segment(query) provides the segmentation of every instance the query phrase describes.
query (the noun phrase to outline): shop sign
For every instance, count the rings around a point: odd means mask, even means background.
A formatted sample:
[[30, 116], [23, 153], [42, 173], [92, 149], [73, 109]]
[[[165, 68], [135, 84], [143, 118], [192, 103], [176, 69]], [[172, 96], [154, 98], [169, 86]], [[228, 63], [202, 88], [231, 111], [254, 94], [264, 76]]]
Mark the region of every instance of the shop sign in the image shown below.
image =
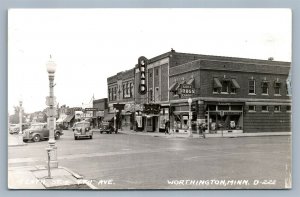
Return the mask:
[[195, 94], [195, 89], [191, 86], [193, 85], [187, 84], [181, 84], [180, 87], [179, 91], [179, 95], [182, 97], [190, 97]]
[[99, 111], [101, 109], [99, 108], [85, 108], [84, 111]]
[[97, 117], [104, 117], [104, 111], [97, 111], [96, 114]]
[[113, 104], [113, 108], [114, 108], [120, 111], [124, 109], [125, 104]]
[[141, 56], [138, 60], [138, 65], [140, 73], [140, 82], [139, 89], [138, 89], [140, 94], [142, 95], [146, 94], [147, 90], [146, 81], [146, 71], [148, 60], [148, 59], [143, 56]]

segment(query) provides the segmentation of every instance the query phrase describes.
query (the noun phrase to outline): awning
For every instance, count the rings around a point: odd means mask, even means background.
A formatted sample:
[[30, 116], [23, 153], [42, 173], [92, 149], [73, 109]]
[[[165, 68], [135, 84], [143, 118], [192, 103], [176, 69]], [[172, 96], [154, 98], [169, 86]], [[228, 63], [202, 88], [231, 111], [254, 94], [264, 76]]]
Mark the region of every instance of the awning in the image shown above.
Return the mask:
[[234, 88], [239, 89], [240, 87], [236, 80], [237, 79], [231, 79], [232, 83], [234, 87]]
[[103, 121], [108, 121], [112, 120], [113, 117], [114, 119], [114, 114], [106, 114], [104, 117]]
[[214, 78], [214, 88], [222, 88], [222, 86], [218, 78]]
[[178, 83], [176, 82], [172, 84], [169, 89], [170, 92], [174, 91], [175, 89], [178, 85]]
[[74, 115], [69, 115], [65, 118], [63, 122], [70, 122], [73, 118], [75, 115], [73, 114]]
[[194, 80], [194, 78], [192, 78], [186, 83], [190, 85], [193, 84]]

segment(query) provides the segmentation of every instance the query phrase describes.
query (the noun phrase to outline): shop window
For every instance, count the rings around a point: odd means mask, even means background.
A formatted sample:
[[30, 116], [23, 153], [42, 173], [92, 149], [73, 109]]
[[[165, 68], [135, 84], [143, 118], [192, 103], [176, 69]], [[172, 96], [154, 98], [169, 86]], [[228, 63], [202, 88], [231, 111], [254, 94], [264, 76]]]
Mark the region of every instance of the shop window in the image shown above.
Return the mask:
[[277, 105], [275, 106], [274, 107], [274, 112], [280, 112], [281, 110], [281, 106]]
[[287, 112], [291, 112], [291, 106], [289, 104], [287, 107], [286, 105], [286, 110]]
[[218, 110], [221, 111], [229, 111], [229, 105], [218, 105]]
[[231, 110], [236, 111], [242, 111], [242, 106], [240, 105], [232, 105], [231, 108]]
[[275, 95], [280, 95], [280, 91], [281, 83], [279, 82], [275, 82], [274, 85], [274, 89]]
[[269, 107], [265, 105], [266, 106], [262, 106], [262, 112], [268, 112], [269, 111]]
[[255, 80], [249, 80], [249, 94], [256, 94], [255, 89]]
[[229, 93], [229, 81], [224, 81], [226, 80], [222, 81], [222, 84], [221, 93]]
[[261, 85], [262, 91], [263, 96], [264, 95], [268, 95], [268, 83], [266, 82], [262, 82], [262, 87]]
[[255, 112], [256, 110], [256, 106], [254, 105], [249, 105], [249, 107], [248, 111], [251, 112]]
[[210, 105], [208, 106], [209, 110], [210, 111], [216, 111], [216, 105]]

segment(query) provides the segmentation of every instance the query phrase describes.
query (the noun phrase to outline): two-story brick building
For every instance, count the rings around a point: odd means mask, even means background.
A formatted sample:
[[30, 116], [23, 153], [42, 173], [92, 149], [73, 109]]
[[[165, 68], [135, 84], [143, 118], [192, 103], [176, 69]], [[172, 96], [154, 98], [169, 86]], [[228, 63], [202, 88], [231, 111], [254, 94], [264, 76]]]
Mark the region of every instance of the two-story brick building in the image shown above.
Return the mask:
[[[149, 59], [146, 71], [147, 94], [140, 95], [138, 89], [140, 82], [140, 72], [138, 66], [135, 67], [134, 86], [134, 93], [133, 98], [129, 101], [134, 103], [135, 118], [138, 131], [139, 130], [156, 132], [163, 131], [165, 121], [170, 120], [172, 129], [179, 131], [186, 131], [188, 128], [189, 110], [188, 98], [192, 98], [192, 127], [195, 133], [197, 130], [196, 123], [206, 122], [208, 126], [206, 132], [213, 133], [222, 133], [231, 132], [235, 133], [256, 132], [286, 132], [291, 130], [291, 93], [287, 87], [291, 84], [287, 81], [290, 70], [290, 62], [282, 62], [270, 60], [260, 60], [241, 58], [215, 56], [183, 53], [179, 53], [172, 50], [171, 51]], [[118, 87], [117, 79], [117, 75], [108, 79], [109, 94], [112, 100], [118, 101], [117, 91]], [[144, 105], [149, 103], [160, 104], [160, 113], [154, 114], [144, 113]], [[185, 87], [192, 87], [192, 90], [185, 89]]]
[[[133, 129], [134, 123], [133, 117], [134, 115], [134, 68], [129, 70], [117, 73], [116, 75], [112, 76], [107, 79], [108, 89], [108, 114], [105, 116], [110, 119], [115, 116], [117, 120], [116, 121], [119, 129]], [[113, 105], [115, 104], [124, 104], [124, 109], [118, 114], [114, 108]]]

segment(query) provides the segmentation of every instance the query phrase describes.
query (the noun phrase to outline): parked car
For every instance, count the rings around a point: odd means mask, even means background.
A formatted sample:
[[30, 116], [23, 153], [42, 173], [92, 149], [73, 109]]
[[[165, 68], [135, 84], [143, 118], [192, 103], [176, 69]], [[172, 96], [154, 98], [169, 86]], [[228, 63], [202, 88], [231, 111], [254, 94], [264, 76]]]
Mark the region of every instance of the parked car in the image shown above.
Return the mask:
[[114, 130], [113, 123], [109, 121], [109, 122], [104, 121], [101, 125], [100, 128], [100, 133], [103, 134], [101, 133], [106, 132], [108, 134], [112, 134], [110, 133], [114, 132]]
[[[37, 124], [32, 124], [30, 128], [25, 130], [24, 131], [23, 136], [23, 140], [24, 142], [31, 141], [31, 140], [35, 142], [36, 142], [50, 138], [49, 137], [49, 130], [47, 127], [47, 123], [39, 123]], [[56, 140], [60, 139], [60, 136], [64, 134], [63, 133], [62, 130], [56, 129], [54, 132], [54, 136]]]
[[[12, 134], [17, 134], [21, 131], [20, 130], [19, 124], [17, 124], [9, 128], [9, 133]], [[30, 126], [31, 125], [27, 123], [23, 123], [22, 126], [22, 132], [23, 134], [24, 130], [28, 129]]]
[[88, 137], [88, 138], [92, 139], [93, 137], [93, 132], [91, 127], [90, 122], [82, 121], [80, 122], [75, 123], [73, 127], [74, 135], [74, 139], [76, 140], [83, 137], [84, 138]]

